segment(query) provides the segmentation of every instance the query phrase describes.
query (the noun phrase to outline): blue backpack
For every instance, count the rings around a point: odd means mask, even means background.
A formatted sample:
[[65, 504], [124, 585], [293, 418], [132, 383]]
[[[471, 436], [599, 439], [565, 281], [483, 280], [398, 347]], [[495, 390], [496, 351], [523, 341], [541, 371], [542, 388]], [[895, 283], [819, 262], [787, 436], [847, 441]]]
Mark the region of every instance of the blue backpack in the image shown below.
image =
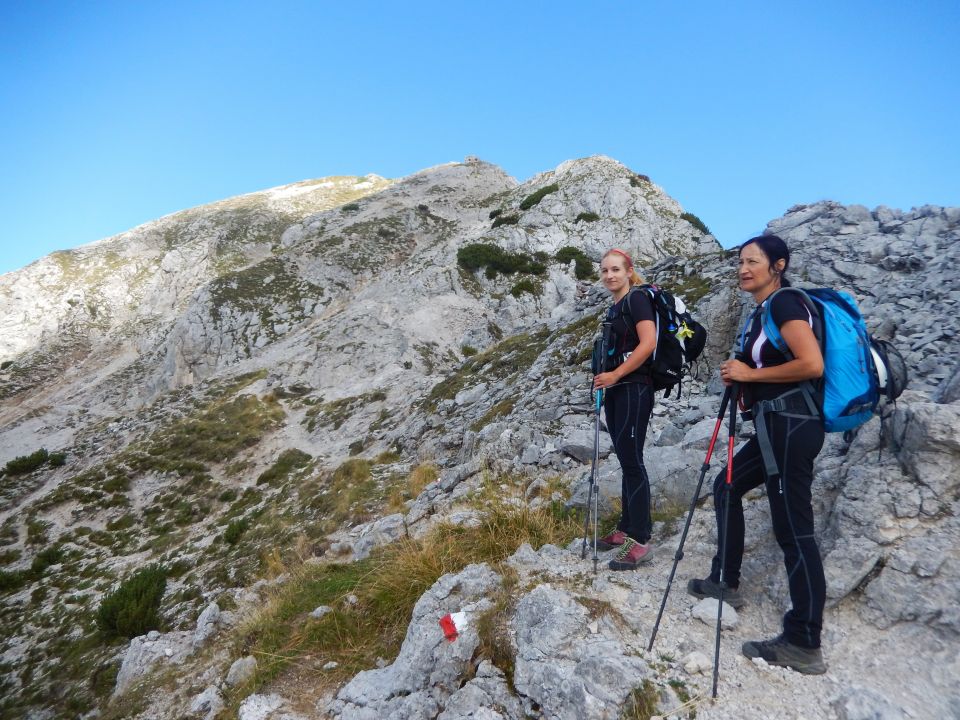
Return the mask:
[[[827, 288], [804, 289], [790, 287], [777, 290], [764, 305], [761, 316], [762, 328], [771, 343], [789, 359], [793, 357], [769, 311], [774, 295], [783, 292], [793, 292], [798, 294], [813, 318], [813, 329], [823, 354], [824, 374], [819, 388], [811, 380], [802, 385], [808, 403], [812, 403], [818, 388], [822, 390], [822, 401], [818, 407], [827, 432], [844, 432], [852, 430], [866, 422], [877, 412], [881, 396], [893, 402], [902, 392], [907, 382], [906, 365], [898, 350], [888, 342], [871, 338], [854, 298], [848, 293]], [[746, 333], [752, 320], [752, 314], [741, 337], [741, 351], [744, 347]]]

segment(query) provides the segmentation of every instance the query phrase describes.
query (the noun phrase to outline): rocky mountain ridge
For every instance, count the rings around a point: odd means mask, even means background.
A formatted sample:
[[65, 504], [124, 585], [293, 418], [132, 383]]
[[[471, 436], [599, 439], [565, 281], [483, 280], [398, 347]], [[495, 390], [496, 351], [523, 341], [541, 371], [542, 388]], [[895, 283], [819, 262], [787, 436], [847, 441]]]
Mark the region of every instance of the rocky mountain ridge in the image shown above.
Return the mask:
[[[65, 453], [57, 462], [3, 477], [3, 611], [6, 710], [46, 717], [112, 708], [173, 669], [181, 680], [135, 712], [139, 717], [211, 716], [225, 700], [243, 717], [613, 717], [649, 681], [661, 711], [679, 717], [765, 717], [777, 694], [789, 694], [802, 717], [948, 717], [960, 707], [956, 690], [958, 616], [950, 601], [960, 585], [957, 538], [956, 334], [958, 209], [928, 207], [905, 212], [825, 203], [795, 207], [769, 225], [794, 248], [793, 275], [804, 282], [841, 286], [855, 293], [875, 333], [897, 342], [912, 369], [911, 388], [883, 424], [873, 420], [849, 443], [832, 436], [818, 463], [818, 525], [829, 581], [828, 678], [813, 680], [751, 665], [738, 656], [741, 629], [725, 632], [721, 675], [745, 702], [711, 704], [704, 697], [712, 634], [689, 615], [695, 605], [675, 586], [656, 652], [643, 648], [677, 538], [675, 517], [690, 499], [712, 426], [718, 388], [710, 369], [727, 354], [746, 307], [733, 281], [734, 259], [654, 183], [605, 157], [571, 161], [520, 185], [493, 166], [471, 158], [391, 182], [374, 177], [311, 181], [175, 215], [79, 252], [85, 267], [67, 293], [53, 257], [0, 279], [9, 339], [4, 351], [0, 429], [7, 461], [44, 447]], [[423, 538], [444, 522], [468, 528], [485, 516], [475, 502], [492, 480], [532, 511], [582, 499], [592, 424], [585, 359], [605, 297], [588, 275], [610, 245], [631, 250], [646, 276], [683, 294], [712, 331], [708, 352], [681, 396], [657, 404], [646, 455], [659, 511], [657, 560], [649, 573], [593, 575], [577, 549], [521, 547], [504, 565], [473, 565], [442, 577], [416, 605], [399, 656], [333, 687], [307, 679], [294, 689], [263, 680], [241, 706], [229, 637], [246, 614], [293, 580], [253, 583], [270, 566], [261, 555], [298, 546], [319, 563], [363, 560], [407, 538]], [[167, 567], [163, 630], [122, 645], [104, 643], [93, 620], [97, 607], [121, 579], [153, 561]], [[769, 634], [782, 610], [785, 588], [762, 497], [749, 504], [749, 559], [743, 571], [756, 611], [739, 614], [742, 630]], [[490, 608], [498, 588], [515, 575], [525, 579], [507, 622], [512, 665], [478, 654], [484, 635], [476, 626], [452, 645], [437, 635], [436, 614], [467, 609], [476, 619]], [[711, 513], [698, 509], [682, 572], [701, 571], [714, 543]], [[619, 494], [618, 466], [605, 439], [600, 475], [606, 497]], [[71, 677], [71, 701], [50, 694], [49, 677]], [[261, 208], [282, 203], [282, 220], [268, 223]], [[892, 685], [883, 677], [892, 667], [903, 682]], [[681, 694], [700, 699], [684, 709]]]

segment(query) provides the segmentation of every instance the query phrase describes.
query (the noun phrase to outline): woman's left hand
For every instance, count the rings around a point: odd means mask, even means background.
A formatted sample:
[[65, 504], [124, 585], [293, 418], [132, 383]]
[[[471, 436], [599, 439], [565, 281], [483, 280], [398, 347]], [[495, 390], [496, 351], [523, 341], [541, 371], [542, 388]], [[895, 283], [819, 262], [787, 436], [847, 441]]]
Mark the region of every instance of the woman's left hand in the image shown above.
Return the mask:
[[720, 376], [725, 386], [735, 382], [750, 382], [753, 369], [742, 361], [732, 359], [722, 362], [720, 369]]
[[600, 389], [610, 387], [616, 384], [619, 380], [614, 371], [597, 374], [594, 378], [593, 389]]

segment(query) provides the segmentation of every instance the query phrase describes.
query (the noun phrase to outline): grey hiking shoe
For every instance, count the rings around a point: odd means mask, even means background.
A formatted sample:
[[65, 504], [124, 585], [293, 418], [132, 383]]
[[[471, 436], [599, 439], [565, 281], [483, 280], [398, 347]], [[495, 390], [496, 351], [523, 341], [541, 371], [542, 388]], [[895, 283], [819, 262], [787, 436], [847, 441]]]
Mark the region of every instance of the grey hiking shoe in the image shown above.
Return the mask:
[[823, 674], [827, 669], [822, 657], [821, 648], [806, 648], [790, 643], [782, 634], [770, 640], [745, 642], [742, 646], [742, 653], [749, 658], [761, 658], [771, 665], [790, 668], [802, 674]]
[[[719, 583], [712, 581], [709, 577], [704, 579], [692, 579], [688, 581], [687, 589], [688, 593], [698, 598], [708, 598], [720, 599], [720, 587]], [[742, 608], [746, 602], [739, 590], [727, 587], [723, 593], [723, 601], [736, 609]]]

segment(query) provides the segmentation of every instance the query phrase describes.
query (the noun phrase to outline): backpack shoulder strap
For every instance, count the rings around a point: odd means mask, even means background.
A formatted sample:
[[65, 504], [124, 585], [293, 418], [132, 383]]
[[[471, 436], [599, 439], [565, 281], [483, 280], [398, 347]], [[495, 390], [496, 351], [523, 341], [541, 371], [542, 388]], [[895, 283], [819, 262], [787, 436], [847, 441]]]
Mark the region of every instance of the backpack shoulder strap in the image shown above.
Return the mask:
[[[643, 285], [632, 285], [629, 290], [623, 301], [624, 303], [622, 312], [625, 314], [633, 321], [633, 317], [630, 308], [630, 295], [636, 292], [649, 292], [655, 311], [656, 309], [656, 293], [659, 289], [658, 287], [650, 284], [645, 284]], [[632, 323], [630, 324], [634, 325], [637, 323]]]
[[823, 345], [820, 318], [821, 314], [816, 304], [807, 292], [800, 288], [787, 287], [778, 289], [770, 296], [762, 307], [761, 314], [761, 322], [764, 333], [777, 350], [792, 360], [793, 356], [781, 334], [772, 312], [773, 302], [776, 297], [782, 293], [790, 293], [798, 295], [805, 307], [814, 319], [813, 328], [816, 338], [822, 349]]

